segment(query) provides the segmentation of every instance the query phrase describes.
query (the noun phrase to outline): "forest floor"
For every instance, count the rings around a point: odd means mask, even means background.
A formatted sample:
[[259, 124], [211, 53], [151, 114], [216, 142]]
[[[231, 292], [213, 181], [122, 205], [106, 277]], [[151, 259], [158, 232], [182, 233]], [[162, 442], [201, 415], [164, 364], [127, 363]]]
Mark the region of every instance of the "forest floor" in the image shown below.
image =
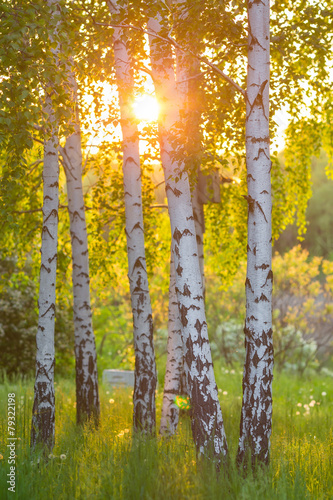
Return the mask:
[[[250, 500], [333, 499], [333, 378], [321, 376], [301, 377], [285, 373], [276, 374], [273, 384], [273, 427], [271, 443], [271, 463], [267, 470], [249, 474], [245, 477], [240, 476], [234, 464], [237, 449], [241, 403], [241, 369], [216, 369], [219, 390], [231, 458], [227, 475], [223, 469], [217, 479], [213, 465], [197, 461], [192, 441], [189, 417], [186, 411], [182, 412], [178, 434], [169, 440], [159, 437], [145, 439], [132, 436], [132, 390], [104, 386], [100, 387], [101, 407], [101, 425], [96, 431], [87, 425], [78, 429], [75, 423], [75, 384], [67, 380], [58, 380], [56, 384], [56, 445], [47, 462], [28, 452], [33, 394], [33, 381], [4, 382], [0, 386], [0, 498], [36, 500], [63, 499], [121, 499], [125, 500], [152, 499], [174, 500], [179, 499], [221, 499]], [[15, 449], [13, 453], [15, 470], [15, 493], [9, 490], [10, 454], [7, 413], [8, 394], [15, 394]], [[162, 395], [160, 386], [157, 398], [157, 418], [160, 418]]]

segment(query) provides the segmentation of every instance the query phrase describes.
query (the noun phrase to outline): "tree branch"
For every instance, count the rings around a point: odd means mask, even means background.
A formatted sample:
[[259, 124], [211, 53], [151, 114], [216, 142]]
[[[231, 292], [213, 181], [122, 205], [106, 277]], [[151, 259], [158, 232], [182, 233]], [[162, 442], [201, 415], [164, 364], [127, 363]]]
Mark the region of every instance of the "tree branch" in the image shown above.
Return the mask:
[[211, 68], [214, 72], [218, 74], [234, 87], [236, 90], [242, 94], [245, 99], [246, 91], [241, 87], [231, 78], [227, 75], [214, 64], [212, 63], [204, 57], [194, 53], [194, 52], [179, 45], [171, 36], [163, 37], [149, 30], [144, 29], [130, 24], [118, 24], [100, 23], [96, 21], [92, 17], [94, 24], [101, 26], [116, 28], [129, 29], [133, 29], [157, 38], [161, 40], [172, 44], [176, 48], [184, 53], [188, 53], [199, 60], [203, 63]]

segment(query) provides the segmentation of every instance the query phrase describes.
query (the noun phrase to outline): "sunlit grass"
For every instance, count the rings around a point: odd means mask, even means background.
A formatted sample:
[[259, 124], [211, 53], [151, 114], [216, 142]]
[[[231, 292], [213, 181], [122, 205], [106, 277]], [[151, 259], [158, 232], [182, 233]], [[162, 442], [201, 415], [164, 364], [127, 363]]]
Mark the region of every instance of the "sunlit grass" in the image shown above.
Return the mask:
[[[291, 377], [284, 374], [277, 376], [274, 382], [274, 409], [271, 460], [269, 470], [243, 478], [239, 475], [233, 463], [237, 447], [241, 401], [241, 368], [230, 371], [220, 368], [217, 372], [221, 401], [230, 450], [231, 462], [227, 475], [223, 472], [216, 478], [213, 464], [198, 463], [192, 441], [188, 411], [183, 409], [178, 435], [171, 439], [163, 439], [159, 436], [147, 439], [132, 435], [132, 395], [130, 389], [117, 390], [101, 386], [101, 423], [97, 431], [88, 425], [78, 428], [75, 423], [75, 390], [74, 383], [62, 380], [56, 384], [56, 442], [52, 455], [46, 463], [39, 459], [38, 454], [30, 455], [29, 441], [33, 388], [33, 382], [4, 383], [0, 387], [0, 432], [2, 439], [0, 454], [0, 498], [45, 499], [57, 498], [64, 499], [215, 499], [329, 499], [333, 497], [332, 378], [314, 377], [310, 380]], [[8, 469], [6, 445], [7, 428], [6, 403], [8, 392], [15, 392], [17, 417], [17, 457], [16, 494], [7, 491], [6, 485]], [[157, 398], [158, 418], [162, 399], [160, 391]]]

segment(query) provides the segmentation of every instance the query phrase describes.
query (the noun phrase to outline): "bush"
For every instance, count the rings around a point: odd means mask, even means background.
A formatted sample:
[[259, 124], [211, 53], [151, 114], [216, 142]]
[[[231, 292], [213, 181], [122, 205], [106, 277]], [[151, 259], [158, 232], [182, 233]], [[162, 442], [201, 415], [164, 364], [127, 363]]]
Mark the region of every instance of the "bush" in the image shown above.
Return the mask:
[[[37, 283], [32, 279], [29, 264], [20, 269], [15, 256], [4, 259], [0, 259], [0, 273], [1, 277], [0, 296], [0, 365], [4, 367], [8, 376], [18, 375], [33, 375], [35, 368], [36, 346], [36, 336], [38, 321], [37, 294]], [[64, 300], [60, 298], [57, 302], [56, 311], [55, 334], [56, 360], [56, 373], [63, 376], [74, 367], [73, 354], [74, 336], [72, 314]]]

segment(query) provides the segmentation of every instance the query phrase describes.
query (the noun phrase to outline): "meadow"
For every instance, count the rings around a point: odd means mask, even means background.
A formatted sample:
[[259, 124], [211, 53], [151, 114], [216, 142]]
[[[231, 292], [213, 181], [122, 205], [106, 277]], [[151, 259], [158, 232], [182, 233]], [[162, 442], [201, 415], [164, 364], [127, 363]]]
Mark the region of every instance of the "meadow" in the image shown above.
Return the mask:
[[[75, 382], [59, 378], [56, 383], [56, 443], [52, 454], [46, 462], [37, 453], [30, 454], [29, 441], [33, 393], [33, 380], [8, 382], [5, 378], [0, 386], [1, 411], [0, 416], [1, 447], [0, 452], [0, 498], [33, 500], [60, 499], [184, 499], [198, 500], [203, 499], [301, 499], [333, 499], [333, 403], [332, 378], [324, 375], [298, 376], [284, 372], [276, 374], [273, 384], [274, 407], [271, 446], [271, 462], [268, 470], [249, 473], [245, 478], [239, 474], [234, 464], [238, 440], [241, 399], [241, 366], [230, 369], [214, 363], [230, 451], [230, 464], [216, 477], [213, 463], [197, 460], [192, 441], [189, 417], [187, 411], [182, 411], [178, 434], [169, 440], [160, 436], [148, 438], [132, 435], [132, 391], [100, 385], [101, 423], [97, 431], [88, 424], [78, 428], [75, 423]], [[9, 472], [7, 439], [7, 393], [16, 393], [16, 493], [8, 491], [7, 476]], [[157, 397], [157, 421], [160, 417], [163, 382], [161, 375]]]

